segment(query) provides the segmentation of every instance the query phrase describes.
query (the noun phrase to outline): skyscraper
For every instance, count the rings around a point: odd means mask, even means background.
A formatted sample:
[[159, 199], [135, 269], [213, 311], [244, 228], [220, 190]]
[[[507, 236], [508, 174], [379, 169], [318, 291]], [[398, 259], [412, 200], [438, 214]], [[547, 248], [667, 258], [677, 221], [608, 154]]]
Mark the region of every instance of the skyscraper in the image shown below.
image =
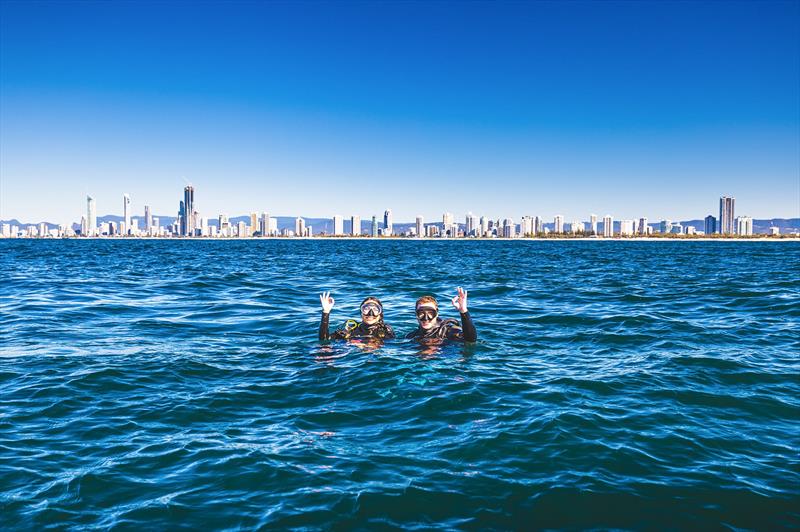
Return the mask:
[[194, 218], [194, 191], [193, 186], [187, 185], [184, 189], [183, 212], [183, 216], [181, 224], [181, 235], [186, 236], [193, 236], [195, 227]]
[[335, 236], [340, 235], [344, 235], [344, 231], [343, 218], [341, 215], [334, 215], [333, 220], [333, 233]]
[[561, 215], [556, 215], [554, 219], [554, 232], [558, 234], [563, 233], [564, 231], [564, 217]]
[[718, 230], [720, 234], [730, 234], [734, 232], [736, 228], [734, 224], [734, 214], [735, 198], [722, 196], [720, 199], [719, 207]]
[[151, 232], [152, 222], [152, 217], [149, 206], [145, 204], [144, 209], [144, 214], [145, 226], [144, 230], [145, 234], [149, 236]]
[[705, 219], [704, 231], [706, 235], [716, 234], [717, 230], [717, 219], [712, 215], [708, 215]]
[[649, 227], [648, 223], [648, 219], [647, 217], [643, 217], [639, 219], [638, 226], [638, 234], [643, 235], [647, 235]]
[[372, 215], [371, 226], [371, 236], [374, 238], [378, 236], [378, 224], [376, 216]]
[[422, 215], [418, 215], [417, 217], [416, 215], [416, 236], [419, 237], [423, 237], [425, 236], [424, 231], [424, 219]]
[[259, 231], [262, 237], [270, 236], [270, 217], [268, 212], [262, 212], [259, 227]]
[[477, 236], [484, 237], [485, 237], [489, 229], [489, 221], [487, 217], [485, 216], [481, 216], [480, 221], [480, 234]]
[[94, 236], [97, 232], [97, 224], [96, 207], [96, 203], [93, 197], [87, 195], [87, 231], [85, 236]]
[[634, 220], [620, 220], [620, 236], [633, 236], [634, 232]]
[[598, 230], [597, 215], [595, 214], [590, 214], [590, 230], [592, 235], [598, 235]]
[[250, 215], [250, 234], [254, 236], [255, 232], [259, 230], [258, 213], [253, 211]]
[[305, 222], [303, 218], [299, 217], [295, 219], [295, 236], [297, 237], [301, 237], [305, 236]]
[[123, 220], [124, 226], [123, 235], [131, 234], [131, 219], [130, 204], [131, 202], [129, 194], [123, 194]]
[[533, 226], [534, 234], [537, 235], [542, 234], [544, 231], [544, 221], [540, 216], [536, 216], [534, 219], [534, 228]]
[[391, 209], [387, 209], [384, 214], [384, 236], [391, 236], [393, 233], [393, 217]]
[[614, 236], [613, 228], [613, 219], [610, 215], [606, 215], [603, 219], [603, 236], [609, 238]]
[[515, 225], [513, 219], [509, 218], [506, 218], [503, 223], [503, 230], [502, 236], [505, 238], [515, 238]]
[[361, 219], [359, 215], [351, 215], [351, 236], [361, 236]]

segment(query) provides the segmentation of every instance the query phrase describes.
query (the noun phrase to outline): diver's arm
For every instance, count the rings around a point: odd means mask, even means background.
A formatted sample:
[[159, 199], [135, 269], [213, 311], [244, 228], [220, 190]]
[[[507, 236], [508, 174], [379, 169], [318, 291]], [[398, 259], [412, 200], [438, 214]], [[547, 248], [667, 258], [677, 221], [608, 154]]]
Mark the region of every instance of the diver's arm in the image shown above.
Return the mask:
[[320, 296], [320, 300], [322, 308], [322, 317], [319, 328], [319, 340], [327, 340], [331, 338], [329, 332], [329, 321], [330, 313], [335, 303], [334, 299], [330, 296], [330, 292], [323, 292]]
[[469, 342], [477, 342], [477, 332], [471, 317], [468, 311], [460, 314], [461, 318], [461, 325], [463, 333], [463, 337], [464, 341]]
[[321, 320], [319, 328], [319, 340], [330, 340], [329, 327], [329, 321], [330, 313], [323, 311]]

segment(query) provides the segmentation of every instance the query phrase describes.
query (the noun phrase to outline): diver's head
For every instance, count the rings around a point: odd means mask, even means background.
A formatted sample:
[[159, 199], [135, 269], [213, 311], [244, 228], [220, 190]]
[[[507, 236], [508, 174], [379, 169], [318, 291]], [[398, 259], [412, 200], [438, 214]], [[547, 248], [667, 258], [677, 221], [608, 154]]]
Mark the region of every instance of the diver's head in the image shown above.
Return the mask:
[[374, 297], [368, 297], [362, 301], [360, 308], [363, 323], [367, 325], [373, 325], [383, 320], [383, 308], [379, 299]]
[[421, 328], [427, 330], [432, 328], [436, 323], [436, 319], [438, 316], [438, 304], [434, 296], [423, 296], [416, 301], [416, 315]]

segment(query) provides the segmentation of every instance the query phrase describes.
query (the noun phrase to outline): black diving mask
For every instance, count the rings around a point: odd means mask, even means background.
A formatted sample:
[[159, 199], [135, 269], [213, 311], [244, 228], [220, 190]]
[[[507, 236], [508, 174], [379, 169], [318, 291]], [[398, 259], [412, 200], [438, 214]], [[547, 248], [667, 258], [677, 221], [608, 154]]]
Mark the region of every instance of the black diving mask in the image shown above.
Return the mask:
[[383, 310], [381, 305], [372, 301], [370, 301], [363, 304], [360, 309], [363, 316], [379, 316]]
[[421, 321], [430, 321], [434, 319], [438, 314], [438, 310], [434, 309], [426, 308], [421, 308], [416, 311], [417, 318]]

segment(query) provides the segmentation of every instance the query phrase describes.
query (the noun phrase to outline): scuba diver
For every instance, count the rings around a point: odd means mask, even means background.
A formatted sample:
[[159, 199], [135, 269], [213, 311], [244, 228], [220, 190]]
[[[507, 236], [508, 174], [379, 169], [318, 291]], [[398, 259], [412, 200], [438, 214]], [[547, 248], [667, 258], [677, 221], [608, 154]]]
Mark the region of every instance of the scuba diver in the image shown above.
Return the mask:
[[322, 307], [322, 317], [319, 329], [319, 340], [344, 339], [395, 339], [395, 334], [392, 328], [384, 322], [383, 308], [379, 299], [374, 297], [368, 297], [362, 301], [360, 308], [362, 320], [360, 323], [353, 320], [347, 320], [343, 326], [337, 329], [333, 333], [329, 333], [329, 316], [335, 302], [328, 292], [324, 292], [319, 296]]
[[429, 340], [442, 339], [470, 342], [477, 342], [477, 332], [467, 309], [467, 291], [458, 286], [458, 293], [451, 301], [454, 307], [459, 311], [461, 319], [460, 326], [457, 320], [452, 318], [442, 319], [438, 316], [439, 311], [437, 301], [434, 297], [429, 295], [419, 298], [416, 303], [416, 314], [419, 324], [417, 329], [406, 335], [407, 339]]

